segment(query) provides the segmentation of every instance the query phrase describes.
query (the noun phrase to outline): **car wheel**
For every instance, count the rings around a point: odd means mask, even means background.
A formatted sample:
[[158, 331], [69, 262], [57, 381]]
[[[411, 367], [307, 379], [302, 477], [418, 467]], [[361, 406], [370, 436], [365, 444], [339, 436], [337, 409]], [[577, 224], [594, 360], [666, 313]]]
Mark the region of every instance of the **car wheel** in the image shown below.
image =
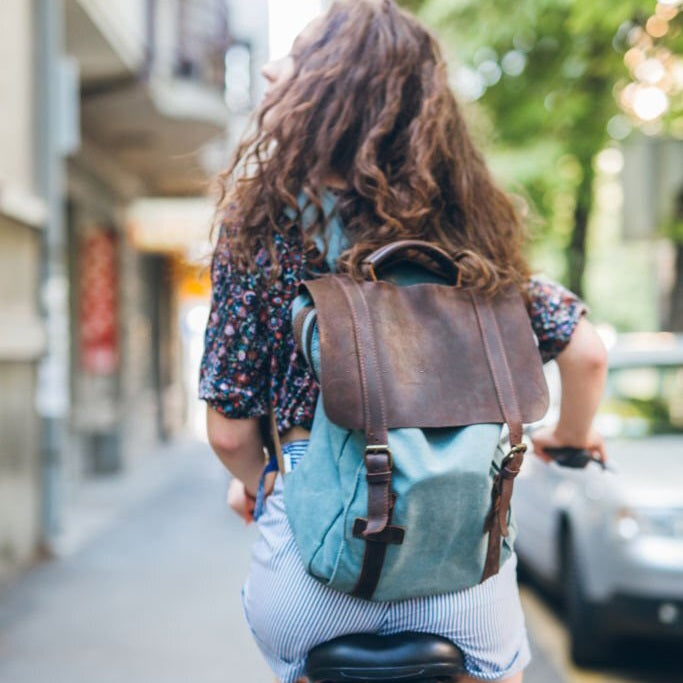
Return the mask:
[[568, 531], [564, 537], [563, 550], [564, 585], [563, 586], [565, 609], [570, 638], [571, 658], [577, 665], [586, 667], [604, 664], [609, 658], [609, 641], [605, 635], [599, 631], [598, 606], [591, 603], [587, 600], [576, 550]]

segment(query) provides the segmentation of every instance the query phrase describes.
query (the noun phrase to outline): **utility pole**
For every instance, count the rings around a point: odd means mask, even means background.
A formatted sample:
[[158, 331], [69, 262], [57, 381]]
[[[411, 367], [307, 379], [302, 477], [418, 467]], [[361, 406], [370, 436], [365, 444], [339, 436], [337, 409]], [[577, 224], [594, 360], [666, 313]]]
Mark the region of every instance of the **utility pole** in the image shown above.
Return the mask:
[[37, 409], [42, 421], [41, 438], [42, 528], [43, 545], [49, 551], [52, 542], [61, 525], [62, 456], [65, 446], [70, 401], [69, 390], [70, 345], [69, 318], [69, 285], [67, 261], [67, 240], [65, 220], [65, 170], [63, 84], [62, 50], [64, 38], [64, 10], [62, 0], [34, 0], [37, 51], [36, 56], [37, 144], [35, 149], [39, 188], [48, 208], [43, 241], [41, 303], [47, 336], [46, 352], [38, 368]]

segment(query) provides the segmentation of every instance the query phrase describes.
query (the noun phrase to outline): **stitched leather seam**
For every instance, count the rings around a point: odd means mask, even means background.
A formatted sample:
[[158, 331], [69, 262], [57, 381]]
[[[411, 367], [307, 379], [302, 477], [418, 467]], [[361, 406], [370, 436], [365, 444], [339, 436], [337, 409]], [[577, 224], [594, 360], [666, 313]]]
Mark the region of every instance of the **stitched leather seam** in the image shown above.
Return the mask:
[[361, 286], [357, 283], [354, 283], [367, 317], [372, 359], [376, 369], [376, 375], [379, 382], [378, 393], [379, 391], [380, 412], [381, 426], [383, 430], [386, 429], [386, 408], [382, 383], [381, 371], [379, 363], [374, 333], [372, 326], [372, 321], [368, 305]]
[[[382, 435], [378, 434], [374, 435], [375, 439], [385, 438], [388, 446], [388, 433], [386, 429], [386, 409], [384, 401], [384, 394], [381, 374], [372, 324], [369, 308], [361, 287], [355, 280], [352, 284], [355, 288], [356, 295], [360, 302], [366, 317], [366, 329], [368, 332], [368, 339], [370, 346], [370, 356], [375, 368], [375, 378], [377, 382], [377, 387], [380, 411], [380, 423], [379, 427], [382, 431]], [[389, 487], [387, 484], [382, 491], [382, 505], [384, 510], [387, 510], [389, 505]], [[388, 484], [391, 480], [391, 472], [389, 471]]]
[[353, 324], [354, 336], [356, 343], [356, 347], [361, 383], [361, 391], [363, 402], [365, 415], [364, 420], [366, 427], [368, 422], [370, 409], [367, 388], [367, 380], [362, 352], [360, 354], [360, 344], [359, 327], [355, 309], [349, 293], [342, 278], [338, 278], [338, 281], [341, 285], [341, 289], [349, 307]]
[[491, 351], [484, 328], [478, 303], [474, 295], [470, 292], [470, 296], [473, 302], [474, 309], [481, 335], [493, 381], [496, 389], [496, 396], [504, 418], [509, 427], [510, 427], [502, 397], [501, 389], [497, 375], [495, 365], [492, 361]]
[[[504, 367], [510, 387], [513, 406], [514, 420], [518, 423], [521, 428], [522, 423], [521, 412], [519, 405], [518, 397], [513, 379], [511, 375], [507, 361], [506, 357]], [[497, 318], [493, 315], [492, 317], [493, 331], [497, 339], [502, 352], [505, 353], [505, 350]]]

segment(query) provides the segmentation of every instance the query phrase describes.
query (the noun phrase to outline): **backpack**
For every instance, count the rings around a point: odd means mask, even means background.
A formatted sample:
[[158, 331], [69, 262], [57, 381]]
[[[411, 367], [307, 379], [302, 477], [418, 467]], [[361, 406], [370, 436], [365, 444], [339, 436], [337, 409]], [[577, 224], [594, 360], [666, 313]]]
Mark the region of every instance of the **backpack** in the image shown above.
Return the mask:
[[[344, 274], [329, 274], [301, 284], [301, 292], [292, 309], [296, 342], [322, 386], [306, 454], [294, 470], [285, 474], [284, 496], [288, 519], [306, 571], [330, 587], [366, 599], [390, 601], [467, 589], [495, 574], [511, 554], [514, 532], [510, 517], [511, 486], [523, 460], [522, 424], [540, 419], [546, 411], [548, 398], [540, 358], [522, 296], [511, 288], [490, 298], [461, 286], [457, 262], [435, 244], [410, 239], [382, 247], [364, 261], [365, 280], [359, 282]], [[506, 454], [500, 446], [501, 429], [507, 423], [511, 446]]]

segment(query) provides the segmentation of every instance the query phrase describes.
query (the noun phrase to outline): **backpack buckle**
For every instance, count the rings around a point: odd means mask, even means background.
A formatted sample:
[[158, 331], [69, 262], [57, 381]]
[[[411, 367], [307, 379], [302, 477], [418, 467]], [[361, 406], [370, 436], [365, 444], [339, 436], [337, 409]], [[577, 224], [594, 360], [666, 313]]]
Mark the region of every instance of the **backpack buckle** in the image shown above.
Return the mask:
[[392, 453], [390, 449], [388, 444], [369, 444], [365, 446], [364, 457], [370, 454], [386, 454], [388, 457], [388, 466], [390, 469], [393, 468], [393, 460]]
[[527, 446], [524, 442], [516, 445], [512, 445], [510, 450], [504, 459], [506, 460], [510, 458], [519, 453], [521, 454], [525, 454], [527, 450]]
[[514, 458], [518, 455], [523, 456], [527, 450], [527, 445], [523, 443], [513, 445], [507, 455], [502, 460], [500, 468], [500, 476], [504, 479], [514, 478], [519, 473], [519, 469], [522, 461], [520, 460], [518, 465], [515, 469], [511, 469], [507, 466], [516, 459]]
[[405, 534], [405, 527], [388, 524], [381, 532], [365, 535], [364, 533], [368, 524], [368, 520], [364, 518], [355, 518], [352, 533], [354, 537], [373, 542], [377, 542], [386, 544], [401, 545], [403, 542]]

